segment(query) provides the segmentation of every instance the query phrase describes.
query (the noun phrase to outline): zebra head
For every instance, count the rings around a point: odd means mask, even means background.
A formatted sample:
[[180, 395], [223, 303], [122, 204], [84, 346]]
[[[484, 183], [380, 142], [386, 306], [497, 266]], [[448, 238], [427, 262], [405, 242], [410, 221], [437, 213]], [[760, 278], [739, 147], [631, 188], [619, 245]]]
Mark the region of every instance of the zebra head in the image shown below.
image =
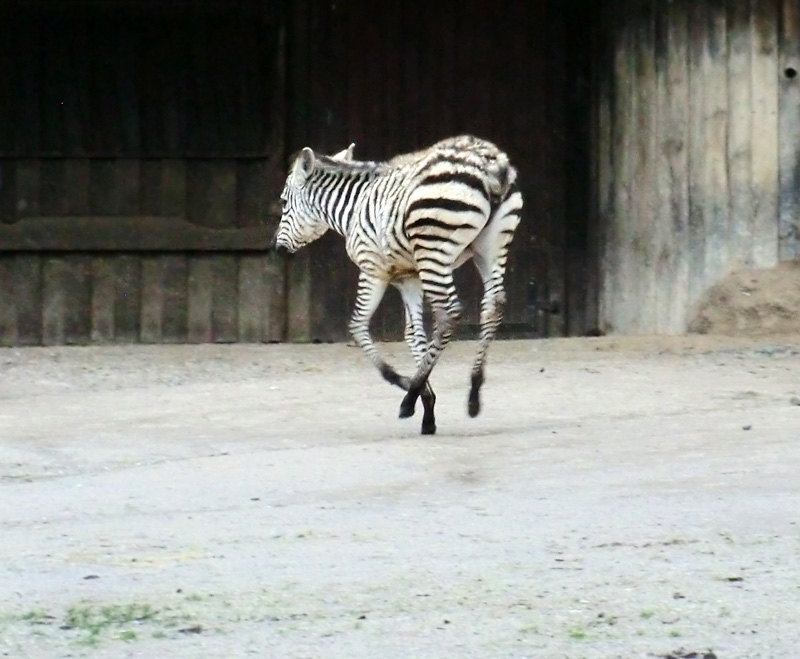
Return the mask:
[[[317, 157], [312, 149], [305, 147], [297, 156], [292, 165], [281, 195], [282, 213], [278, 228], [271, 246], [279, 252], [287, 252], [292, 253], [318, 239], [329, 229], [329, 225], [323, 220], [313, 185], [309, 181], [317, 165]], [[353, 161], [354, 143], [329, 158], [333, 160]]]

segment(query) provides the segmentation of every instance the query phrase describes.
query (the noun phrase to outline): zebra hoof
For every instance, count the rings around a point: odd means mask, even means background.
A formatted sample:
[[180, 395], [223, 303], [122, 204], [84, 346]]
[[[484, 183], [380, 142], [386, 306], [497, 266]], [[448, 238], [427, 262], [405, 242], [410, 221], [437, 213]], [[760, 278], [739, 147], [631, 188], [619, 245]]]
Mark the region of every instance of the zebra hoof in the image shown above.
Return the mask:
[[468, 401], [468, 412], [469, 416], [473, 418], [479, 415], [481, 408], [479, 393], [477, 392], [471, 392]]
[[436, 433], [436, 425], [435, 421], [429, 420], [423, 420], [421, 430], [421, 435], [432, 435]]
[[415, 407], [417, 395], [406, 394], [401, 403], [399, 414], [399, 418], [408, 418], [413, 416], [415, 412]]

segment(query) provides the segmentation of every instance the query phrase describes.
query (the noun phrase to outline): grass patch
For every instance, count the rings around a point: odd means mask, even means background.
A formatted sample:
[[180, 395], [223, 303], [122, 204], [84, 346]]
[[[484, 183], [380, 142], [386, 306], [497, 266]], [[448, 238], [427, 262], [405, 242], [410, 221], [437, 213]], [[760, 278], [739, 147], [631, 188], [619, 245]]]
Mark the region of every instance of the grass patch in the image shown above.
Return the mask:
[[134, 603], [125, 605], [112, 605], [96, 606], [86, 603], [71, 606], [66, 612], [62, 629], [78, 631], [80, 635], [78, 642], [83, 645], [94, 646], [100, 642], [102, 636], [118, 630], [117, 638], [130, 643], [139, 637], [134, 630], [121, 628], [155, 621], [159, 612], [150, 605]]
[[53, 616], [46, 611], [38, 609], [34, 609], [20, 616], [21, 621], [34, 625], [45, 625], [50, 624], [55, 620], [55, 616]]

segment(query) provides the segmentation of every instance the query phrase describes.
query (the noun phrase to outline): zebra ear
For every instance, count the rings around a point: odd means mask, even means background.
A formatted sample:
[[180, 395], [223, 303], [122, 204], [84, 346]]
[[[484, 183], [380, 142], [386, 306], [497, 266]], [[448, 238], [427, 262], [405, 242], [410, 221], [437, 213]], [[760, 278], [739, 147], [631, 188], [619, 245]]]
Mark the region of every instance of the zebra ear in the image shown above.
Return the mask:
[[342, 161], [354, 161], [354, 151], [355, 143], [351, 143], [346, 149], [339, 152], [332, 156], [332, 159]]
[[315, 163], [315, 156], [313, 151], [309, 147], [305, 147], [298, 156], [293, 167], [293, 178], [295, 183], [299, 188], [303, 185], [314, 169]]

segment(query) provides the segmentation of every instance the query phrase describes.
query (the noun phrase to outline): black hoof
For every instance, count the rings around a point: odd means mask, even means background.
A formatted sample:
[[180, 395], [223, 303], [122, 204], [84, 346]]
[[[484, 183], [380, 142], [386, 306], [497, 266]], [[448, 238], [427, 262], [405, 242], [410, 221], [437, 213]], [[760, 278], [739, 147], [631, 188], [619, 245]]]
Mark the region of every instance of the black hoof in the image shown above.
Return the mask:
[[479, 371], [472, 374], [471, 381], [471, 385], [468, 400], [468, 413], [470, 417], [476, 417], [480, 412], [481, 407], [480, 400], [480, 389], [484, 380], [482, 371]]
[[399, 418], [408, 418], [413, 416], [415, 412], [415, 408], [416, 400], [418, 395], [410, 393], [407, 393], [401, 403], [399, 414]]
[[480, 399], [477, 393], [473, 396], [471, 393], [468, 401], [468, 412], [469, 416], [473, 418], [479, 415], [481, 408]]
[[421, 435], [432, 435], [436, 433], [436, 424], [434, 420], [427, 420], [423, 419], [421, 430]]

